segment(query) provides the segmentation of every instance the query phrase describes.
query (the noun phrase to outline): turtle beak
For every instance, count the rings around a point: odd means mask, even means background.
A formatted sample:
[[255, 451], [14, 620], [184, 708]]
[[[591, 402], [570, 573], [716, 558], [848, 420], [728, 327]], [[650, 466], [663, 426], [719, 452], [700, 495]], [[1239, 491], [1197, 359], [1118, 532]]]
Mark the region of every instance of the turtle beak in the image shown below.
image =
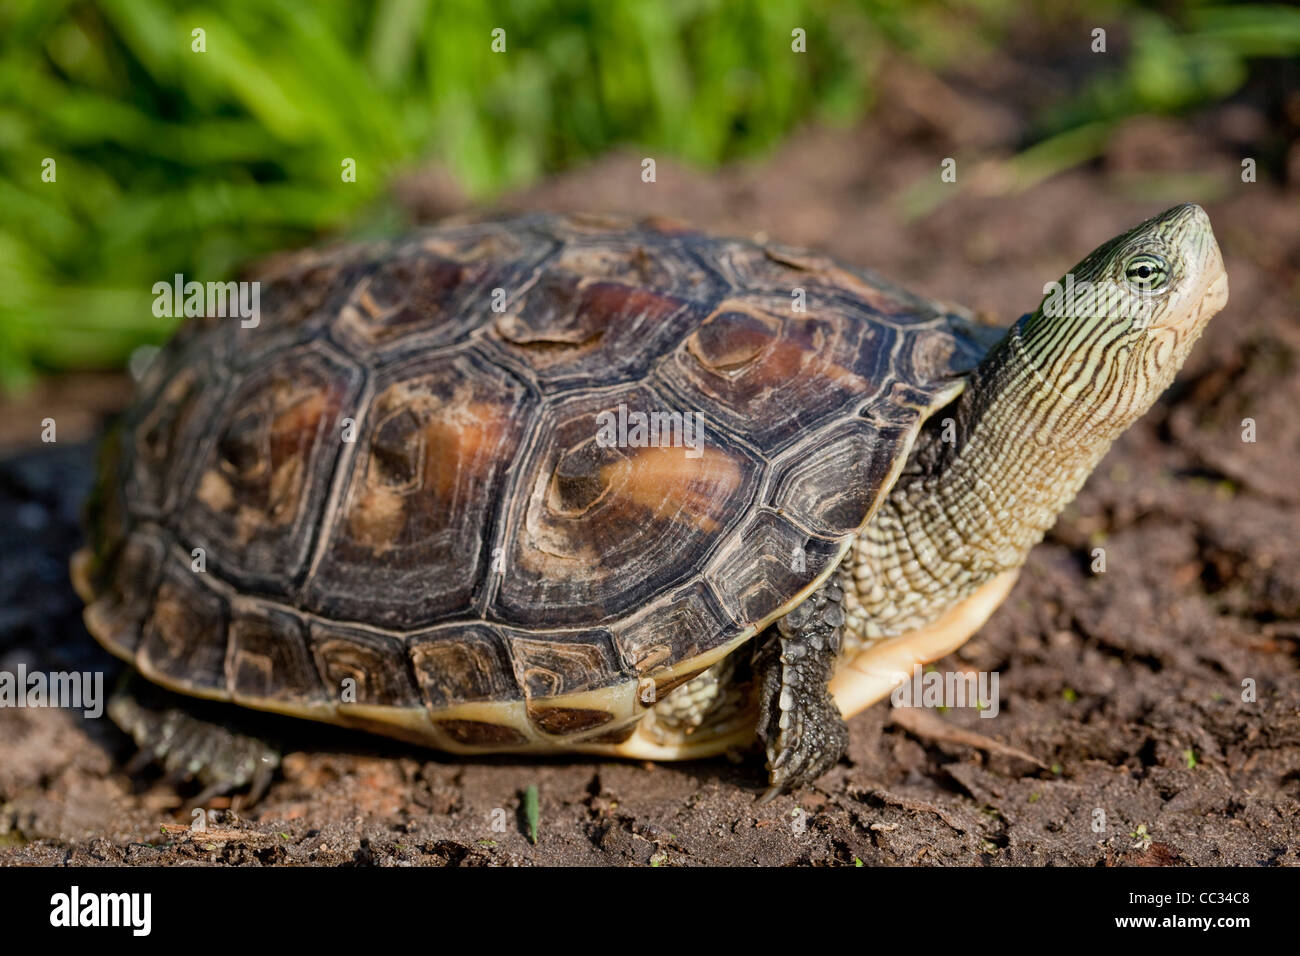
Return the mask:
[[1199, 236], [1199, 243], [1194, 247], [1199, 251], [1204, 277], [1204, 291], [1202, 297], [1202, 310], [1206, 321], [1224, 307], [1228, 300], [1228, 280], [1221, 252], [1214, 235], [1208, 216], [1200, 206], [1193, 203], [1188, 205], [1194, 212], [1189, 215], [1193, 224], [1189, 230], [1190, 235]]
[[1226, 272], [1221, 272], [1207, 288], [1203, 301], [1203, 308], [1208, 315], [1213, 315], [1222, 309], [1228, 301], [1228, 281]]

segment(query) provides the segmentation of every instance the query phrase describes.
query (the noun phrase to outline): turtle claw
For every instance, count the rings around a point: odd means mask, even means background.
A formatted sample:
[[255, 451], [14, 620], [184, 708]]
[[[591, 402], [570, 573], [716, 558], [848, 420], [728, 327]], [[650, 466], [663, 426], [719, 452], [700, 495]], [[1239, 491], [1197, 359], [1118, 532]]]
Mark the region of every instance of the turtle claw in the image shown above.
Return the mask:
[[829, 694], [824, 693], [825, 701], [795, 697], [789, 714], [793, 715], [788, 729], [779, 729], [774, 738], [766, 739], [770, 785], [760, 802], [765, 802], [779, 794], [788, 792], [813, 782], [838, 761], [848, 742], [847, 729]]

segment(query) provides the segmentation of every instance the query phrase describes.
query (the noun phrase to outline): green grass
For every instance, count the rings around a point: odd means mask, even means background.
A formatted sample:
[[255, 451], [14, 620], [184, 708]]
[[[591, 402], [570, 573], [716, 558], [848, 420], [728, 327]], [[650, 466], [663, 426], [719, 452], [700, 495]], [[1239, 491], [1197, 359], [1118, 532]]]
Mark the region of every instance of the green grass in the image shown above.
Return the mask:
[[[336, 229], [377, 230], [395, 225], [385, 192], [395, 174], [431, 161], [445, 165], [474, 199], [486, 198], [623, 142], [696, 163], [709, 164], [769, 148], [801, 120], [848, 120], [859, 113], [868, 90], [870, 10], [855, 4], [814, 4], [793, 0], [639, 3], [569, 0], [488, 5], [474, 0], [382, 0], [374, 5], [253, 0], [208, 4], [113, 0], [85, 3], [36, 0], [0, 6], [0, 380], [11, 385], [44, 368], [121, 363], [132, 347], [169, 331], [150, 313], [149, 287], [176, 272], [205, 279], [226, 278], [251, 257]], [[791, 53], [789, 23], [803, 26], [816, 56]], [[44, 159], [56, 161], [57, 182], [41, 181]], [[342, 182], [343, 159], [356, 162], [357, 182]], [[505, 53], [492, 52], [492, 30], [505, 29]], [[205, 30], [206, 53], [192, 51], [194, 28]]]
[[[484, 200], [622, 144], [701, 166], [764, 153], [803, 122], [852, 122], [873, 104], [876, 72], [887, 53], [936, 68], [996, 46], [1016, 14], [1012, 0], [660, 0], [522, 0], [492, 5], [476, 0], [378, 0], [374, 3], [273, 0], [0, 0], [0, 386], [12, 388], [52, 369], [120, 365], [136, 345], [165, 338], [170, 324], [151, 315], [151, 286], [179, 272], [204, 281], [227, 278], [256, 256], [334, 232], [379, 232], [402, 225], [388, 191], [395, 176], [434, 162], [446, 168], [474, 200]], [[1226, 95], [1243, 82], [1246, 57], [1292, 55], [1300, 46], [1300, 12], [1252, 5], [1200, 10], [1194, 3], [1177, 27], [1151, 11], [1134, 16], [1135, 55], [1042, 122], [1044, 146], [1022, 163], [1026, 177], [1047, 175], [1096, 151], [1098, 136], [1120, 116], [1147, 109], [1177, 109]], [[791, 52], [791, 28], [806, 29], [807, 54]], [[356, 160], [357, 182], [342, 182], [343, 159]], [[506, 52], [492, 52], [492, 30], [505, 30]], [[194, 28], [205, 30], [206, 53], [192, 51]], [[57, 181], [41, 181], [46, 159], [57, 163]]]

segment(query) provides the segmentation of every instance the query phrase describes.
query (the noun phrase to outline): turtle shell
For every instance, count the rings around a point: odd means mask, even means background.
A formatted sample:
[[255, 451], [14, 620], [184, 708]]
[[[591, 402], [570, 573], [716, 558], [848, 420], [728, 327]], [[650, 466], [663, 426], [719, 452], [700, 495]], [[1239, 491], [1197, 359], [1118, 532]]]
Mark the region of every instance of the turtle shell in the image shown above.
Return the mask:
[[952, 399], [989, 342], [969, 317], [817, 255], [758, 242], [713, 238], [667, 222], [538, 215], [441, 226], [393, 241], [294, 254], [269, 264], [259, 276], [261, 315], [256, 327], [215, 315], [188, 322], [145, 372], [135, 403], [104, 447], [101, 480], [89, 511], [89, 545], [73, 566], [90, 632], [152, 680], [186, 693], [375, 730], [454, 751], [567, 749], [657, 755], [633, 734], [647, 707], [797, 604], [828, 577], [893, 481], [926, 414]]

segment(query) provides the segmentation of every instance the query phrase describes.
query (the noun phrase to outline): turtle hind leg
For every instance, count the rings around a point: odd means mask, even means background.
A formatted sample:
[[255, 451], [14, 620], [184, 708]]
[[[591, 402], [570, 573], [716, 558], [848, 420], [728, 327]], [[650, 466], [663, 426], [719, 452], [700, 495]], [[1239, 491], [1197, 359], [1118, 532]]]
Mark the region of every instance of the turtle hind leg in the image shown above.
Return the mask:
[[139, 749], [126, 768], [132, 776], [152, 762], [160, 766], [171, 784], [197, 782], [203, 789], [193, 802], [199, 806], [214, 796], [249, 788], [246, 805], [253, 805], [264, 795], [281, 760], [281, 750], [275, 743], [242, 729], [229, 707], [183, 697], [152, 684], [133, 671], [128, 671], [111, 696], [106, 711], [115, 724], [131, 737]]
[[753, 665], [759, 681], [760, 710], [757, 733], [765, 745], [769, 775], [769, 788], [760, 799], [760, 803], [813, 781], [837, 762], [848, 743], [848, 730], [827, 686], [840, 653], [843, 622], [842, 593], [835, 584], [826, 584], [778, 622], [772, 639], [758, 649]]

